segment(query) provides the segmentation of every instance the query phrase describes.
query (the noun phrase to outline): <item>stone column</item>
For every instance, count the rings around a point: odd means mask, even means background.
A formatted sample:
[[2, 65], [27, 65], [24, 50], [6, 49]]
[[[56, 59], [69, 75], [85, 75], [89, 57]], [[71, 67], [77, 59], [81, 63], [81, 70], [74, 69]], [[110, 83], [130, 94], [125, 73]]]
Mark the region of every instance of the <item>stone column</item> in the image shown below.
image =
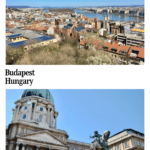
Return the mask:
[[123, 143], [121, 143], [121, 150], [125, 149], [123, 147]]
[[15, 117], [17, 121], [19, 118], [19, 110], [21, 105], [19, 103], [17, 106], [17, 109], [15, 115], [17, 117]]
[[16, 149], [14, 150], [19, 150], [19, 143], [16, 143]]
[[33, 119], [36, 120], [36, 110], [37, 104], [35, 102], [34, 110]]
[[18, 134], [22, 133], [21, 132], [21, 126], [18, 126]]
[[50, 116], [50, 126], [53, 127], [53, 109], [51, 107]]
[[28, 120], [31, 120], [32, 108], [32, 103], [31, 101], [29, 112]]
[[22, 150], [26, 150], [25, 149], [26, 144], [22, 144]]
[[55, 128], [57, 128], [57, 120], [58, 112], [55, 112], [54, 117], [55, 115]]
[[24, 134], [26, 134], [26, 127], [24, 127]]
[[13, 114], [12, 121], [16, 120], [15, 119], [15, 111], [17, 110], [13, 109], [12, 108]]
[[48, 105], [47, 117], [47, 122], [49, 126], [50, 124], [50, 107]]
[[55, 115], [55, 129], [57, 126], [57, 115]]

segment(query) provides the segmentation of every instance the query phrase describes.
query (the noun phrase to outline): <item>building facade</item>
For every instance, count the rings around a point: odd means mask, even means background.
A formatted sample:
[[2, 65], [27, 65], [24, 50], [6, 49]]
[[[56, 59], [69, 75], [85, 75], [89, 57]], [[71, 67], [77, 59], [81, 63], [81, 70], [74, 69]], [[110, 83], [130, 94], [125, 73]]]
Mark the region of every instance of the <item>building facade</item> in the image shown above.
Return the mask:
[[55, 150], [62, 149], [60, 150], [85, 149], [89, 149], [90, 144], [69, 140], [68, 139], [69, 136], [66, 131], [58, 129], [57, 128], [57, 119], [58, 113], [55, 109], [54, 102], [53, 98], [49, 91], [50, 90], [43, 90], [45, 89], [39, 90], [33, 90], [29, 89], [31, 90], [25, 90], [22, 95], [20, 99], [15, 102], [16, 108], [12, 109], [13, 113], [12, 121], [11, 122], [6, 130], [6, 149], [9, 150], [48, 150], [52, 149]]
[[[33, 89], [28, 90], [24, 90], [23, 94], [22, 94], [20, 99], [15, 102], [15, 107], [13, 110], [12, 108], [13, 114], [12, 120], [6, 130], [6, 150], [90, 150], [90, 144], [88, 143], [81, 142], [68, 139], [69, 136], [66, 131], [57, 129], [57, 118], [59, 113], [55, 109], [54, 100], [49, 90], [43, 89], [39, 90]], [[140, 148], [140, 150], [144, 148], [144, 134], [143, 134], [131, 129], [127, 129], [109, 138], [108, 143], [110, 150], [127, 150]]]

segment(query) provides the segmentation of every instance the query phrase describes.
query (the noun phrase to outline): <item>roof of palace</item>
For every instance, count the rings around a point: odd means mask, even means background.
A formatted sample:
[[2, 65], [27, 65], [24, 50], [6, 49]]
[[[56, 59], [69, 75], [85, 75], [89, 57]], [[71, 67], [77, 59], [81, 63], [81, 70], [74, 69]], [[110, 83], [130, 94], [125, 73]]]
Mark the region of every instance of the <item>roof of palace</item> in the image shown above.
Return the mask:
[[54, 104], [54, 100], [49, 90], [47, 89], [25, 89], [21, 96], [21, 98], [29, 96], [37, 96], [42, 97], [49, 100], [50, 102]]

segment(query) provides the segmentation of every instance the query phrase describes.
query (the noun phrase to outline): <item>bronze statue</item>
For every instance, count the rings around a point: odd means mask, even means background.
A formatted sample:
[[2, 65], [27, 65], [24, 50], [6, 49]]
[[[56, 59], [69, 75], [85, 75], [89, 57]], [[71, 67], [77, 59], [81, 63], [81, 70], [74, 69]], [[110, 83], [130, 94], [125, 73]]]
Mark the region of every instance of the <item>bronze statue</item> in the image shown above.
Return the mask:
[[96, 138], [92, 143], [90, 147], [90, 150], [108, 150], [108, 142], [107, 141], [109, 137], [110, 133], [110, 131], [105, 131], [103, 134], [103, 135], [98, 134], [98, 131], [93, 132], [95, 133], [94, 136], [90, 136], [90, 138]]

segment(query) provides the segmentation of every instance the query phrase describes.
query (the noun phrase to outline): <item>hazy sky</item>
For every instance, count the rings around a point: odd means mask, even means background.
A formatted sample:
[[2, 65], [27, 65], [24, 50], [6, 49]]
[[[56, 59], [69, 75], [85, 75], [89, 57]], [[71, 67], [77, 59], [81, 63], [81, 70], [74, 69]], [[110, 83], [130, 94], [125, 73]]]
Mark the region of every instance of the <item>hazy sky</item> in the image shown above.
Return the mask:
[[[53, 90], [49, 89], [54, 99], [55, 110], [59, 112], [57, 123], [57, 128], [64, 130], [68, 133], [70, 139], [90, 143], [92, 140], [88, 137], [93, 134], [96, 129], [101, 134], [106, 130], [110, 130], [112, 135], [125, 129], [130, 128], [134, 129], [143, 133], [144, 133], [144, 90]], [[24, 90], [6, 90], [6, 127], [11, 122], [12, 114], [12, 108], [15, 108], [14, 102], [19, 99], [21, 95]]]
[[39, 7], [45, 6], [58, 7], [62, 7], [60, 6], [64, 7], [69, 6], [73, 7], [80, 6], [109, 6], [113, 5], [111, 6], [118, 5], [142, 5], [144, 4], [144, 0], [121, 0], [123, 1], [119, 0], [72, 0], [74, 1], [68, 0], [53, 0], [55, 1], [49, 0], [6, 0], [6, 5], [9, 6], [18, 6], [22, 5], [38, 7], [41, 6]]

